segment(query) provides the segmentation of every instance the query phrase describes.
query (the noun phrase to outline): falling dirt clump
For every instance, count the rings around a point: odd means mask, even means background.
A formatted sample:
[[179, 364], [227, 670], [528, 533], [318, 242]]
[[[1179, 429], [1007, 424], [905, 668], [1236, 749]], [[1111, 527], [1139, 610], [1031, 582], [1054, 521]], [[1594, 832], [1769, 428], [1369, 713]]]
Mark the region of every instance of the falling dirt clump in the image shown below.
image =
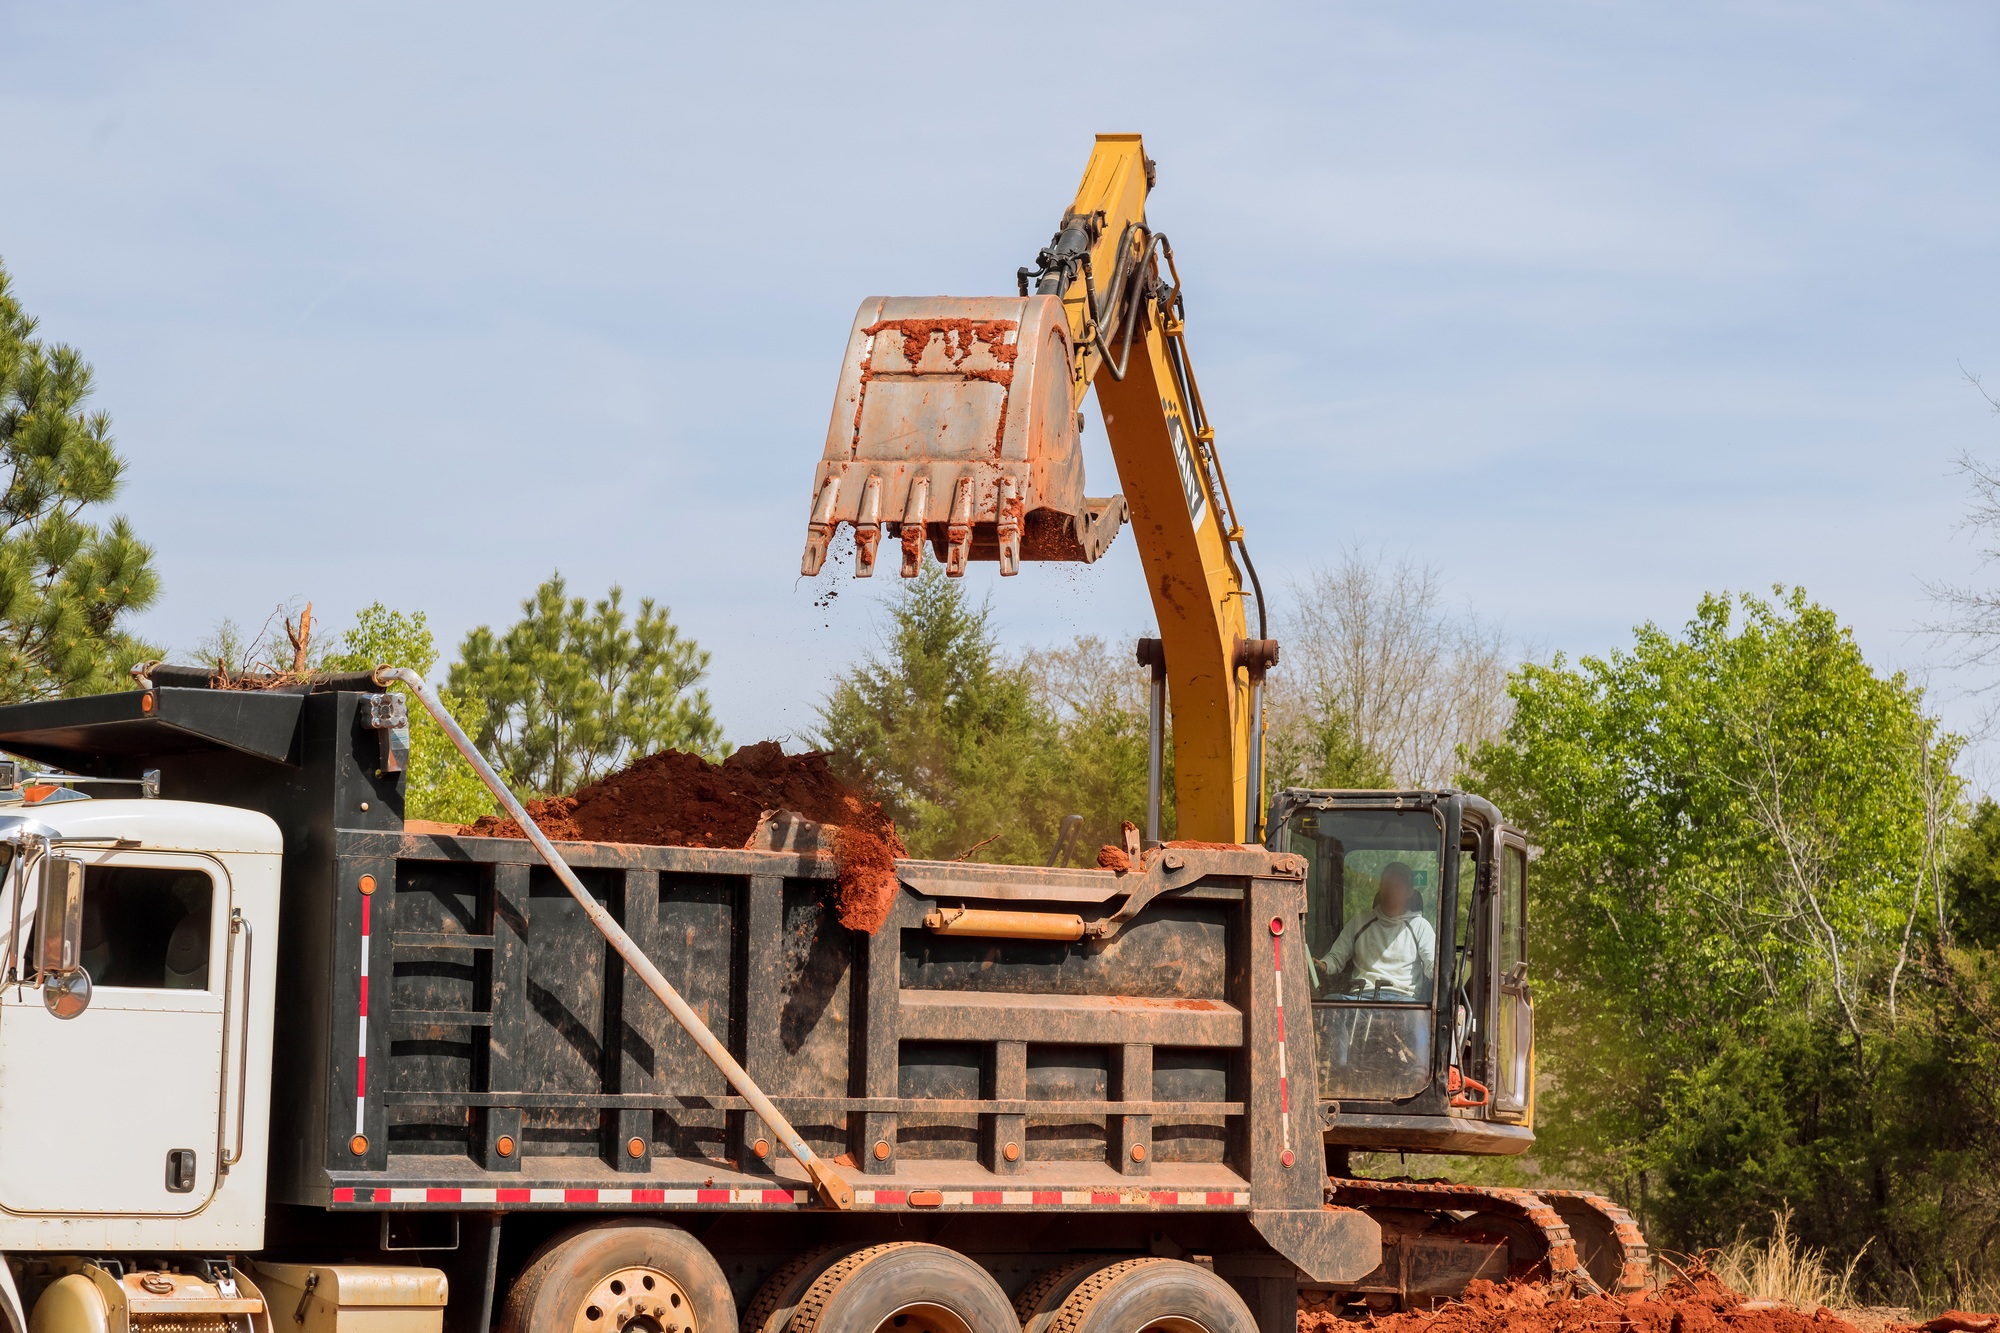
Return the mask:
[[[1805, 1312], [1773, 1302], [1751, 1301], [1729, 1289], [1704, 1270], [1696, 1269], [1689, 1279], [1630, 1296], [1577, 1296], [1543, 1284], [1472, 1281], [1461, 1299], [1443, 1303], [1435, 1310], [1376, 1316], [1368, 1322], [1374, 1333], [1587, 1333], [1591, 1330], [1614, 1330], [1618, 1333], [1856, 1333], [1852, 1325], [1826, 1308]], [[1331, 1305], [1311, 1302], [1301, 1295], [1297, 1333], [1345, 1333], [1355, 1322], [1340, 1316]]]
[[[884, 922], [897, 890], [893, 859], [907, 854], [881, 805], [848, 787], [834, 775], [824, 753], [785, 755], [777, 741], [767, 741], [737, 749], [719, 765], [692, 754], [667, 749], [565, 796], [527, 802], [529, 815], [552, 840], [723, 848], [746, 847], [766, 811], [789, 810], [833, 829], [833, 850], [838, 870], [837, 917], [847, 928], [872, 933]], [[465, 831], [479, 836], [524, 837], [512, 818], [486, 816]]]

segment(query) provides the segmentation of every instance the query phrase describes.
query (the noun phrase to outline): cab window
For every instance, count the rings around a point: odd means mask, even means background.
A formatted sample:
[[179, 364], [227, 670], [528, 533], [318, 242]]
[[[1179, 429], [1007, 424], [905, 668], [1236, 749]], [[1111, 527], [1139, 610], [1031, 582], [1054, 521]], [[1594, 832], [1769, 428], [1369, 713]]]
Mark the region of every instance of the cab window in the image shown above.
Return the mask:
[[1526, 852], [1521, 848], [1510, 846], [1503, 851], [1501, 885], [1500, 955], [1498, 968], [1503, 976], [1514, 972], [1517, 965], [1526, 962]]
[[1310, 866], [1307, 931], [1316, 1000], [1428, 1004], [1435, 989], [1442, 829], [1431, 811], [1306, 811], [1291, 821], [1291, 850], [1306, 856]]
[[1420, 1094], [1431, 1082], [1441, 872], [1445, 854], [1441, 821], [1429, 810], [1300, 811], [1288, 824], [1287, 846], [1309, 862], [1306, 927], [1321, 1097], [1332, 1099], [1391, 1102]]
[[193, 869], [95, 864], [85, 871], [82, 963], [96, 986], [153, 989], [205, 989], [208, 985], [214, 883], [210, 875]]

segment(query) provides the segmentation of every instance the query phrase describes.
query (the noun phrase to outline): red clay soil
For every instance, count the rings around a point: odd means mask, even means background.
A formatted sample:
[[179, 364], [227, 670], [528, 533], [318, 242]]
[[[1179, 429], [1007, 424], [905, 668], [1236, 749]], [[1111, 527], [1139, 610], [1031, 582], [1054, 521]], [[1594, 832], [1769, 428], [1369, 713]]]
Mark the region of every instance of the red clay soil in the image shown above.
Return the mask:
[[[1753, 1302], [1724, 1287], [1706, 1272], [1696, 1271], [1691, 1281], [1676, 1280], [1668, 1286], [1629, 1297], [1571, 1296], [1535, 1283], [1499, 1284], [1481, 1280], [1472, 1282], [1463, 1298], [1430, 1311], [1377, 1316], [1366, 1323], [1380, 1333], [1855, 1333], [1852, 1325], [1827, 1309], [1806, 1312], [1768, 1302]], [[1343, 1333], [1357, 1324], [1322, 1306], [1311, 1305], [1302, 1298], [1297, 1323], [1298, 1333]]]
[[[552, 840], [723, 848], [746, 847], [764, 811], [788, 810], [833, 828], [833, 849], [838, 870], [837, 917], [849, 929], [873, 933], [885, 920], [897, 890], [892, 861], [907, 854], [881, 805], [848, 788], [831, 771], [825, 753], [785, 755], [776, 741], [766, 741], [736, 750], [718, 766], [692, 754], [670, 750], [651, 755], [570, 795], [528, 802], [528, 813]], [[465, 831], [480, 836], [523, 837], [521, 829], [510, 817], [486, 816]]]

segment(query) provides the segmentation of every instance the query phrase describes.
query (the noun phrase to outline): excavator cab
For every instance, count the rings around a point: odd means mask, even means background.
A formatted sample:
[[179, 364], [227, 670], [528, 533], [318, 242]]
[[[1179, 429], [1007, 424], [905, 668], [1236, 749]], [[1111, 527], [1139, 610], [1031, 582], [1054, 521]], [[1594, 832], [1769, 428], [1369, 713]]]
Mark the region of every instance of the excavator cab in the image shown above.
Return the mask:
[[952, 577], [962, 576], [970, 560], [997, 560], [1002, 575], [1016, 575], [1023, 560], [1093, 561], [1107, 548], [1127, 516], [1123, 498], [1085, 498], [1073, 348], [1062, 300], [1052, 295], [987, 298], [868, 298], [854, 319], [821, 461], [817, 469], [802, 574], [819, 573], [840, 523], [854, 528], [856, 577], [871, 576], [884, 534], [901, 539], [901, 575], [916, 576], [926, 540]]
[[1526, 842], [1488, 801], [1461, 792], [1285, 791], [1273, 802], [1269, 825], [1272, 848], [1302, 855], [1308, 862], [1306, 936], [1322, 1101], [1338, 1104], [1327, 1134], [1329, 1144], [1358, 1149], [1426, 1147], [1435, 1151], [1507, 1155], [1532, 1144], [1532, 1011], [1527, 981]]

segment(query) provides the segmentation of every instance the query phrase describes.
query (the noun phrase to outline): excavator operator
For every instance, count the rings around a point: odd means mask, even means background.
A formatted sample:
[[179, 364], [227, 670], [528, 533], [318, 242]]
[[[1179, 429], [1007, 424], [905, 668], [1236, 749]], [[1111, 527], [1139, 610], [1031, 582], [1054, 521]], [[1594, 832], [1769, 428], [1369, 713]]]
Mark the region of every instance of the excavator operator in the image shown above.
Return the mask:
[[1400, 860], [1383, 867], [1373, 908], [1350, 919], [1319, 962], [1334, 979], [1335, 998], [1416, 1001], [1435, 969], [1436, 931], [1422, 913], [1410, 866]]

